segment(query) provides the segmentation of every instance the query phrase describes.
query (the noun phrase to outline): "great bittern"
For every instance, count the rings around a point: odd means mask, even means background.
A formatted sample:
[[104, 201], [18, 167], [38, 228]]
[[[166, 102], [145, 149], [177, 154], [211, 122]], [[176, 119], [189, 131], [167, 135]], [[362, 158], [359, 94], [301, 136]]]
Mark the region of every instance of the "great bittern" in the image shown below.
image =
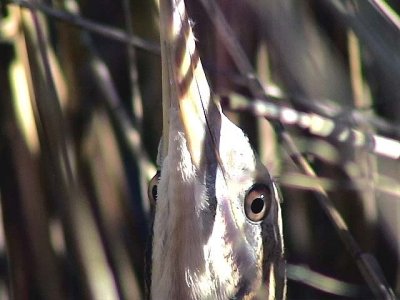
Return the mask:
[[266, 294], [271, 299], [285, 297], [285, 280], [283, 264], [283, 248], [280, 205], [277, 187], [268, 172], [255, 155], [245, 134], [226, 118], [219, 105], [212, 101], [211, 94], [195, 45], [195, 41], [183, 0], [160, 0], [160, 22], [162, 57], [163, 95], [163, 136], [160, 144], [158, 162], [161, 172], [154, 177], [149, 186], [150, 196], [156, 200], [153, 230], [152, 255], [151, 299], [247, 299]]

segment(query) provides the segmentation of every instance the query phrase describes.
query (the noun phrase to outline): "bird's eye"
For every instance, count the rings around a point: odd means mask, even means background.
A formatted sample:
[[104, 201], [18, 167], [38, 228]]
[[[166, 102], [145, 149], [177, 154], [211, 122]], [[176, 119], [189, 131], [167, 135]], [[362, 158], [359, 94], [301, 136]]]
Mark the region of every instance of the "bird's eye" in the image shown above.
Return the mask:
[[245, 198], [244, 205], [246, 215], [248, 219], [254, 222], [261, 221], [268, 213], [270, 209], [272, 200], [272, 196], [270, 188], [264, 184], [254, 184], [247, 192]]
[[153, 203], [155, 203], [157, 199], [157, 195], [158, 191], [157, 192], [160, 175], [161, 174], [160, 171], [157, 171], [157, 172], [153, 178], [150, 181], [148, 185], [148, 194], [149, 200]]

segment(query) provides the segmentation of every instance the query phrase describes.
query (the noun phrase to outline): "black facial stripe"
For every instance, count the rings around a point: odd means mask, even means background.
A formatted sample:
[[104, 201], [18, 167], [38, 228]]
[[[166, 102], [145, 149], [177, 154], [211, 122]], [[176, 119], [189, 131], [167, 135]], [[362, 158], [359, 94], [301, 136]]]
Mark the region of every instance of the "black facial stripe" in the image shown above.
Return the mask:
[[216, 197], [216, 181], [218, 166], [218, 160], [215, 154], [219, 149], [221, 122], [221, 117], [218, 111], [211, 107], [209, 109], [209, 114], [212, 119], [212, 126], [210, 130], [206, 130], [205, 138], [202, 150], [205, 155], [201, 158], [200, 167], [200, 175], [205, 177], [207, 196], [207, 201], [206, 206], [208, 210], [208, 216], [206, 211], [202, 216], [203, 228], [203, 238], [205, 242], [208, 239], [212, 232], [215, 220], [216, 211], [218, 203], [218, 199]]

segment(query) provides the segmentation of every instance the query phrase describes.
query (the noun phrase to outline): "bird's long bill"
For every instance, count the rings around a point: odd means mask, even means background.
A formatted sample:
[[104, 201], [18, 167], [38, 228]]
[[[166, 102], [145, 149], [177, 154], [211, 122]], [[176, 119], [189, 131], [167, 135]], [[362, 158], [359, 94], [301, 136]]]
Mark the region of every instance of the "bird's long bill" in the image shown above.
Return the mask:
[[[207, 125], [207, 115], [210, 105], [215, 105], [210, 99], [210, 89], [197, 51], [195, 45], [195, 41], [186, 12], [183, 0], [160, 1], [160, 12], [161, 24], [165, 25], [160, 27], [161, 35], [162, 59], [163, 93], [163, 141], [169, 141], [170, 119], [171, 110], [177, 110], [180, 116], [192, 161], [195, 166], [199, 167]], [[168, 152], [168, 143], [163, 142], [162, 156], [165, 157]]]

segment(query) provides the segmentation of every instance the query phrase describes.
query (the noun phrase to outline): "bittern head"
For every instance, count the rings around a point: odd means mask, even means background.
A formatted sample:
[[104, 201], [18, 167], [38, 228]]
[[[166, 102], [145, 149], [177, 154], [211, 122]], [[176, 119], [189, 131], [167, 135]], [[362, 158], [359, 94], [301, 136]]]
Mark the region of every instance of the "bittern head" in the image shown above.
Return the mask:
[[162, 48], [164, 95], [164, 121], [163, 136], [159, 151], [159, 164], [161, 171], [151, 182], [150, 197], [155, 198], [155, 215], [153, 229], [151, 295], [153, 299], [239, 299], [255, 297], [259, 291], [265, 291], [272, 298], [284, 296], [284, 276], [280, 274], [279, 265], [282, 260], [283, 250], [279, 198], [278, 190], [266, 168], [259, 162], [243, 132], [225, 117], [219, 106], [211, 100], [209, 87], [196, 51], [192, 34], [182, 0], [160, 1], [160, 15], [162, 26]]

